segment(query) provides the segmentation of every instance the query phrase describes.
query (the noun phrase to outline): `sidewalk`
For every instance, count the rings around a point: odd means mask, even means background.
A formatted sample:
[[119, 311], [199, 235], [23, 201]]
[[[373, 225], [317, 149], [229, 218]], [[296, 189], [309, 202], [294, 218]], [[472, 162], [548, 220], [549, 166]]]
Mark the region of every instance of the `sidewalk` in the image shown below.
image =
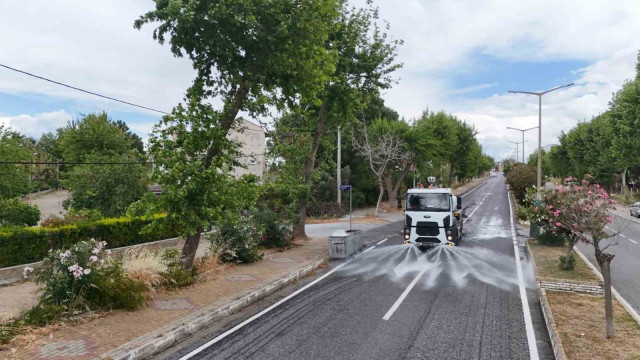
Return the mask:
[[[76, 325], [66, 324], [35, 332], [33, 335], [23, 336], [13, 343], [14, 353], [10, 348], [0, 352], [0, 359], [89, 359], [106, 357], [108, 352], [141, 336], [158, 330], [168, 332], [184, 324], [183, 319], [209, 306], [222, 307], [242, 297], [300, 269], [326, 257], [328, 252], [328, 244], [325, 238], [314, 238], [303, 242], [297, 246], [283, 252], [268, 252], [262, 261], [253, 264], [233, 266], [225, 270], [216, 278], [185, 288], [156, 295], [155, 299], [145, 308], [133, 312], [115, 311]], [[12, 297], [19, 295], [12, 292]], [[3, 306], [6, 299], [3, 295]]]

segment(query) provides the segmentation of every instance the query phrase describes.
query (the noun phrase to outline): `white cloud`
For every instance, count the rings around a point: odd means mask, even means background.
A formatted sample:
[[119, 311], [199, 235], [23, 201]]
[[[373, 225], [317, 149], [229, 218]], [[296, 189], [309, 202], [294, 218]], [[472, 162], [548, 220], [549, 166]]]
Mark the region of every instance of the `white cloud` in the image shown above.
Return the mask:
[[58, 111], [42, 113], [34, 116], [25, 114], [14, 116], [0, 116], [0, 124], [19, 132], [27, 136], [39, 139], [42, 134], [48, 132], [54, 132], [58, 128], [66, 125], [68, 121], [72, 119], [72, 116], [64, 110], [58, 110]]
[[[478, 62], [478, 54], [509, 62], [585, 61], [592, 64], [575, 72], [579, 77], [575, 87], [550, 94], [544, 98], [543, 119], [543, 143], [553, 143], [562, 130], [567, 130], [576, 123], [605, 110], [612, 93], [620, 87], [624, 80], [633, 76], [635, 55], [640, 46], [640, 8], [636, 0], [564, 0], [515, 1], [493, 0], [376, 0], [381, 16], [391, 24], [391, 36], [405, 40], [397, 59], [405, 65], [398, 73], [401, 82], [383, 94], [388, 104], [406, 118], [417, 117], [427, 108], [455, 113], [476, 125], [486, 151], [497, 159], [508, 154], [508, 140], [518, 139], [518, 133], [507, 131], [505, 126], [528, 127], [537, 125], [537, 103], [535, 97], [502, 94], [480, 99], [465, 99], [464, 94], [492, 86], [490, 81], [460, 89], [451, 84], [452, 73], [471, 75], [484, 64]], [[0, 62], [18, 68], [139, 104], [167, 111], [180, 101], [195, 74], [188, 59], [173, 57], [167, 46], [161, 46], [151, 39], [152, 26], [146, 26], [140, 31], [133, 29], [133, 20], [154, 6], [153, 1], [98, 0], [90, 1], [60, 0], [40, 1], [4, 0], [0, 14]], [[0, 92], [15, 94], [42, 94], [73, 101], [73, 108], [64, 110], [75, 115], [98, 108], [108, 111], [146, 111], [107, 101], [8, 71], [0, 68]], [[143, 135], [151, 128], [151, 122], [129, 125]], [[29, 127], [25, 121], [19, 129], [34, 135], [43, 129]], [[527, 147], [531, 149], [536, 142], [535, 132], [529, 132]], [[528, 89], [528, 83], [518, 83], [519, 88]], [[351, 0], [361, 6], [367, 0]]]

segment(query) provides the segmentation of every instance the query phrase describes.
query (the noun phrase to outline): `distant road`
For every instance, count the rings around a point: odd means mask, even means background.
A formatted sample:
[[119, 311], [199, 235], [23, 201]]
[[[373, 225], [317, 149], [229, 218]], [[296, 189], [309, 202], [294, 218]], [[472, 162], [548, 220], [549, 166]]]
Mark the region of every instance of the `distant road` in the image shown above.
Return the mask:
[[34, 197], [25, 199], [24, 201], [32, 205], [36, 205], [40, 209], [41, 215], [40, 219], [41, 221], [52, 215], [60, 216], [66, 213], [62, 205], [63, 201], [69, 198], [69, 192], [66, 190], [59, 190], [40, 195], [35, 195]]

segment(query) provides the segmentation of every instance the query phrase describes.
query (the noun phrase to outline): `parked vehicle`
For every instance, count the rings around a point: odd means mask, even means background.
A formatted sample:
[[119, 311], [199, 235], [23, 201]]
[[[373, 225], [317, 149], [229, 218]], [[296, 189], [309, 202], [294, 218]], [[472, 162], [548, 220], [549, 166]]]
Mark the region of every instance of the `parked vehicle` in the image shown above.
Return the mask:
[[451, 189], [447, 188], [418, 189], [409, 189], [406, 195], [404, 236], [406, 242], [410, 243], [422, 248], [443, 245], [453, 246], [459, 244], [461, 240], [463, 224], [462, 199], [452, 194]]
[[636, 202], [630, 209], [630, 216], [640, 218], [640, 202]]

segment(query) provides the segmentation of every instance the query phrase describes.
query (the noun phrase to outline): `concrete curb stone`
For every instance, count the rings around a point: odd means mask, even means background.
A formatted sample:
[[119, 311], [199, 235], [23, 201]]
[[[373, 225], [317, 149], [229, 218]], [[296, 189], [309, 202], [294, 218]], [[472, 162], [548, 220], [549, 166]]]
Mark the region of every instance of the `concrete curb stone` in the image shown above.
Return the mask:
[[213, 322], [232, 314], [301, 279], [319, 268], [328, 259], [324, 258], [304, 267], [243, 296], [221, 307], [217, 304], [212, 305], [176, 321], [157, 330], [134, 339], [108, 352], [98, 356], [98, 359], [127, 360], [135, 360], [146, 359], [170, 347]]
[[554, 354], [556, 360], [567, 360], [567, 358], [552, 312], [547, 298], [545, 289], [540, 288], [537, 280], [539, 277], [536, 263], [528, 241], [525, 241], [525, 245], [529, 259], [530, 257], [536, 280], [536, 282], [539, 293], [542, 311]]

